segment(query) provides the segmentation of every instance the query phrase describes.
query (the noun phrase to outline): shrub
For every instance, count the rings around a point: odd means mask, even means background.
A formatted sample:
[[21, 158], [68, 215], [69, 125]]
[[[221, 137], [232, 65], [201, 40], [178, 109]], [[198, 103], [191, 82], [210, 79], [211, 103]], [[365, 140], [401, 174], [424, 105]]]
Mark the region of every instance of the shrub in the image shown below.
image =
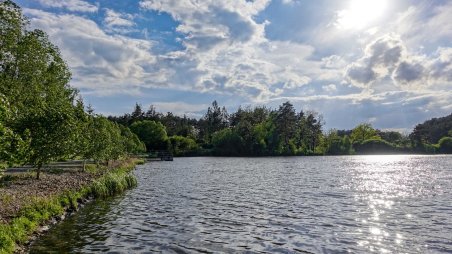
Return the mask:
[[11, 236], [10, 231], [11, 233], [10, 227], [7, 225], [1, 224], [0, 222], [0, 254], [12, 253], [14, 251], [15, 247], [15, 243]]
[[398, 151], [396, 147], [395, 147], [390, 143], [384, 140], [380, 139], [369, 139], [364, 141], [361, 143], [353, 145], [355, 146], [356, 153], [363, 154], [384, 153], [393, 153]]
[[439, 148], [439, 152], [444, 153], [451, 154], [452, 152], [452, 137], [444, 137], [440, 139], [438, 143]]

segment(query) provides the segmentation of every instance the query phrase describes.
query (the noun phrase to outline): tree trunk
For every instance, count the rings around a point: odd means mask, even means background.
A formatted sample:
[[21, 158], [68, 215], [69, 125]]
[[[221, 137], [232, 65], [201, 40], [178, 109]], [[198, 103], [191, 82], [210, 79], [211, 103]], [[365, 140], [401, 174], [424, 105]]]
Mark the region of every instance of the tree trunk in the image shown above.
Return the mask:
[[86, 170], [86, 160], [83, 160], [83, 166], [82, 170], [84, 170], [81, 172], [85, 172]]
[[40, 178], [40, 174], [42, 165], [38, 165], [37, 170], [37, 178], [35, 179], [39, 180]]

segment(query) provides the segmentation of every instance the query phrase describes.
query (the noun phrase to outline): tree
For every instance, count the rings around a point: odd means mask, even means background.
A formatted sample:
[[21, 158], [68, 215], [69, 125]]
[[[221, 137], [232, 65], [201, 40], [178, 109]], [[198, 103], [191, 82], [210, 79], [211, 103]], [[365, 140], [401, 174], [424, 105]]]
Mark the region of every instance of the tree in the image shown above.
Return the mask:
[[452, 129], [452, 114], [444, 117], [437, 118], [433, 118], [421, 124], [416, 125], [412, 132], [409, 136], [415, 146], [420, 146], [422, 147], [424, 143], [432, 144], [436, 144], [442, 137], [447, 136]]
[[217, 155], [235, 156], [239, 156], [243, 154], [243, 139], [235, 132], [231, 128], [226, 128], [214, 133], [212, 136], [212, 143], [214, 147], [214, 153]]
[[27, 155], [25, 161], [37, 167], [37, 178], [39, 178], [41, 167], [50, 161], [67, 157], [74, 152], [74, 144], [76, 126], [74, 112], [74, 99], [77, 92], [68, 85], [71, 75], [66, 64], [62, 59], [59, 50], [49, 41], [47, 35], [42, 31], [38, 30], [26, 31], [26, 20], [22, 15], [20, 8], [10, 1], [2, 1], [0, 5], [1, 26], [0, 73], [0, 92], [5, 96], [16, 111], [16, 117], [10, 128], [23, 138], [29, 138], [30, 142], [27, 148]]
[[136, 102], [134, 110], [131, 115], [131, 121], [133, 122], [143, 120], [145, 115], [144, 111], [142, 110], [142, 106]]
[[384, 140], [390, 143], [397, 144], [402, 142], [403, 141], [403, 137], [401, 133], [394, 131], [383, 131], [377, 130], [377, 135], [381, 137]]
[[90, 145], [86, 151], [85, 158], [91, 158], [98, 162], [110, 159], [110, 157], [113, 144], [112, 139], [110, 132], [110, 126], [111, 122], [104, 117], [100, 116], [91, 116], [91, 120], [89, 130], [90, 131], [89, 136], [91, 140]]
[[444, 137], [440, 139], [438, 143], [439, 148], [439, 152], [444, 153], [451, 154], [452, 152], [452, 137]]
[[12, 113], [10, 109], [10, 106], [5, 97], [0, 94], [0, 162], [5, 162], [11, 165], [11, 164], [19, 162], [25, 158], [24, 152], [26, 149], [28, 144], [8, 126], [8, 122], [12, 121]]
[[292, 104], [288, 101], [281, 105], [276, 113], [274, 120], [275, 120], [276, 131], [277, 131], [282, 148], [282, 152], [288, 154], [292, 154], [295, 152], [291, 150], [290, 141], [295, 136], [296, 130], [296, 123], [297, 119], [296, 112]]
[[172, 154], [176, 156], [183, 156], [192, 154], [197, 152], [199, 148], [199, 147], [193, 139], [185, 137], [179, 136], [170, 136], [169, 141], [170, 145]]
[[136, 134], [132, 132], [129, 128], [121, 125], [119, 125], [121, 132], [122, 139], [124, 150], [127, 154], [137, 154], [142, 153], [146, 151], [146, 147], [144, 143], [140, 140]]
[[326, 153], [332, 155], [341, 155], [350, 154], [351, 152], [351, 144], [349, 139], [348, 136], [340, 137], [337, 132], [338, 131], [333, 129], [328, 132], [325, 136]]
[[144, 120], [145, 121], [140, 121], [133, 123], [130, 127], [131, 131], [135, 133], [140, 139], [145, 144], [148, 151], [153, 150], [160, 150], [168, 148], [168, 138], [164, 125], [159, 122]]
[[213, 107], [208, 107], [208, 108], [207, 112], [203, 118], [204, 127], [203, 130], [204, 134], [209, 141], [210, 139], [212, 134], [227, 127], [228, 125], [228, 114], [225, 108], [226, 107], [220, 108], [219, 106], [217, 102], [218, 101], [213, 101], [212, 106]]
[[365, 123], [359, 125], [353, 129], [350, 137], [353, 143], [361, 143], [369, 139], [381, 139], [377, 134], [376, 130], [372, 128], [371, 124], [367, 123]]
[[360, 143], [356, 143], [355, 145], [355, 149], [358, 154], [391, 154], [395, 152], [398, 152], [397, 148], [395, 147], [390, 143], [380, 138], [374, 138], [376, 139], [370, 138], [372, 139], [367, 139], [364, 141]]

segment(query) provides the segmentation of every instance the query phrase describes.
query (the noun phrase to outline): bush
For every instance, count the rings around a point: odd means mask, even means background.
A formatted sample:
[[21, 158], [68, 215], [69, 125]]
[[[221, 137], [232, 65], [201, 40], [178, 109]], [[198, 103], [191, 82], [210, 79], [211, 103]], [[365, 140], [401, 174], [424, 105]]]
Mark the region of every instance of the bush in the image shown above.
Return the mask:
[[451, 154], [452, 152], [452, 137], [444, 137], [440, 139], [438, 143], [439, 151], [441, 153]]
[[231, 129], [227, 128], [216, 132], [212, 135], [212, 143], [214, 147], [213, 151], [215, 155], [232, 156], [239, 156], [243, 154], [243, 150], [244, 144], [243, 139], [235, 132]]
[[5, 225], [0, 223], [0, 254], [12, 253], [14, 251], [15, 247], [15, 243], [10, 233], [11, 231], [8, 225]]
[[380, 139], [368, 139], [361, 143], [353, 145], [355, 146], [355, 151], [359, 154], [378, 154], [393, 153], [398, 152], [398, 149], [395, 147], [390, 143], [384, 140]]
[[120, 193], [127, 189], [135, 187], [137, 184], [136, 178], [132, 175], [126, 172], [117, 172], [115, 173], [110, 173], [95, 181], [91, 188], [91, 193], [94, 197], [98, 198], [102, 198], [114, 195], [115, 194]]
[[196, 141], [190, 138], [185, 137], [181, 136], [171, 136], [169, 139], [171, 150], [174, 156], [183, 156], [192, 155], [196, 154], [199, 149], [199, 147], [196, 143]]

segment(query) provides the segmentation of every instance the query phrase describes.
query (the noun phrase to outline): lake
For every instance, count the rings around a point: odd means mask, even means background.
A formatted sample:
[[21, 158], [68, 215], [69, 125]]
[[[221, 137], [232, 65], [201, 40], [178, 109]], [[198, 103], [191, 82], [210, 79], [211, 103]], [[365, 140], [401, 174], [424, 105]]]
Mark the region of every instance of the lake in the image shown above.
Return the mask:
[[177, 158], [172, 162], [154, 162], [139, 166], [135, 172], [138, 179], [138, 187], [114, 198], [94, 202], [56, 226], [32, 245], [31, 253], [63, 252], [157, 253], [216, 253], [220, 252], [277, 253], [338, 253], [342, 252], [365, 253], [441, 253], [452, 252], [452, 156], [389, 155], [385, 156], [274, 157], [258, 158]]

